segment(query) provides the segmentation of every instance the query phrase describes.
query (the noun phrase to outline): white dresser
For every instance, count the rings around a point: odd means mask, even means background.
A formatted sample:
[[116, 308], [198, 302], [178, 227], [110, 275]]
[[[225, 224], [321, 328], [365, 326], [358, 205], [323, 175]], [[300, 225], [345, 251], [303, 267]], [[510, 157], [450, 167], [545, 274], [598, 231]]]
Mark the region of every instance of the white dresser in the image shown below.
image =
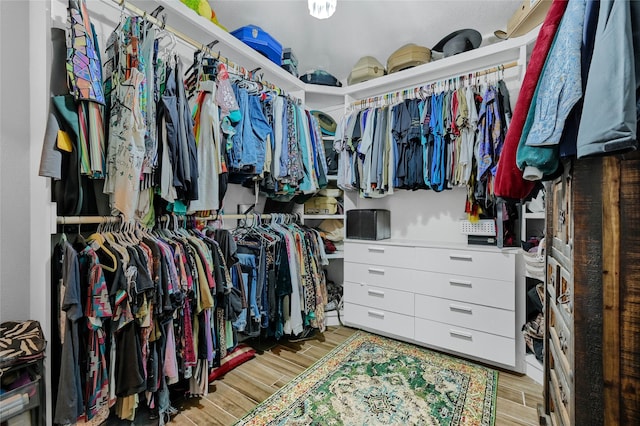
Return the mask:
[[524, 321], [525, 284], [516, 272], [520, 258], [516, 250], [501, 250], [494, 247], [438, 244], [423, 242], [396, 240], [369, 241], [347, 240], [345, 244], [344, 271], [344, 320], [347, 325], [495, 365], [517, 372], [525, 372], [525, 351], [523, 338], [520, 329]]

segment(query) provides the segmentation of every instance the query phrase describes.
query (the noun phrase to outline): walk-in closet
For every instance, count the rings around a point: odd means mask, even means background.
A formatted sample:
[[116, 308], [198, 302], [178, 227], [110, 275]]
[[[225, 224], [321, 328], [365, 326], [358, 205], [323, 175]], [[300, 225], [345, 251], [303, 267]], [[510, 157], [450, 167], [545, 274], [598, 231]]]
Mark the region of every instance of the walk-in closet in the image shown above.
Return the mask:
[[640, 2], [616, 0], [471, 0], [467, 1], [315, 0], [1, 0], [0, 13], [0, 425], [554, 425], [634, 425], [640, 423], [640, 350], [637, 275], [638, 155]]

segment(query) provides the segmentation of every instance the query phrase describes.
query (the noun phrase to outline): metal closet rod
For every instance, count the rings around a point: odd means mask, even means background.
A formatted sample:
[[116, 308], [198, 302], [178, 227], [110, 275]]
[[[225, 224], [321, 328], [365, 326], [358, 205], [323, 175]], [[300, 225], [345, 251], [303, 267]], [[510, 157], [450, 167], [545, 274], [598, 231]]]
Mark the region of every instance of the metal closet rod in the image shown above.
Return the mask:
[[[148, 13], [144, 10], [124, 0], [111, 0], [124, 9], [126, 9], [136, 15], [143, 17], [163, 30], [172, 33], [178, 38], [196, 48], [204, 51], [216, 59], [235, 69], [244, 76], [249, 79], [253, 73], [259, 70], [260, 68], [250, 71], [239, 65], [220, 55], [220, 52], [212, 52], [211, 47], [218, 43], [218, 39], [207, 45], [199, 42], [189, 36], [174, 28], [166, 25], [166, 20], [161, 20], [157, 18], [152, 14]], [[263, 84], [276, 88], [276, 86], [267, 82], [260, 82]]]
[[436, 81], [411, 88], [388, 93], [383, 95], [379, 95], [372, 97], [352, 102], [349, 108], [364, 108], [381, 101], [385, 102], [389, 99], [394, 98], [400, 98], [401, 94], [403, 99], [416, 91], [416, 90], [446, 82], [450, 80], [455, 80], [461, 78], [466, 78], [471, 75], [473, 78], [497, 72], [503, 71], [507, 69], [515, 67], [519, 65], [518, 61], [513, 61], [508, 63], [483, 70], [474, 72], [471, 72], [464, 75], [454, 76], [448, 78], [440, 79]]
[[[59, 225], [99, 224], [102, 223], [119, 223], [123, 220], [121, 216], [58, 216], [55, 222]], [[212, 215], [204, 217], [194, 216], [177, 216], [181, 219], [187, 217], [199, 220], [214, 220], [219, 218], [232, 220], [245, 219], [270, 219], [273, 217], [278, 217], [278, 215], [253, 213], [249, 213], [245, 214], [226, 214]], [[282, 214], [283, 217], [298, 217], [296, 214]]]

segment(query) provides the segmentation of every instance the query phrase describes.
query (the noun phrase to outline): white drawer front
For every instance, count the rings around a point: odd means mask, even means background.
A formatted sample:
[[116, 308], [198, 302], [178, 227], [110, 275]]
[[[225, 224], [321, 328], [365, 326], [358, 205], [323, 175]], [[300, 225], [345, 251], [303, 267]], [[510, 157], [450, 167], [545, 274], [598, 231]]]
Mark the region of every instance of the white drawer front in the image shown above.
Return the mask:
[[442, 248], [421, 248], [416, 248], [417, 266], [420, 269], [436, 272], [453, 273], [460, 275], [490, 278], [507, 281], [513, 280], [515, 275], [515, 256], [513, 253], [491, 252], [487, 252], [468, 250], [457, 250]]
[[414, 316], [414, 294], [390, 289], [349, 282], [344, 282], [344, 301], [348, 303], [353, 303], [373, 308], [385, 310], [411, 316]]
[[411, 247], [388, 245], [381, 244], [373, 242], [361, 244], [359, 243], [345, 242], [345, 261], [349, 262], [364, 263], [374, 265], [383, 265], [401, 267], [415, 267], [415, 248]]
[[490, 361], [510, 366], [516, 366], [516, 347], [515, 340], [465, 328], [419, 318], [415, 318], [415, 340], [431, 346], [454, 351]]
[[350, 303], [344, 303], [344, 320], [346, 324], [371, 330], [387, 333], [393, 335], [410, 339], [414, 339], [414, 317], [372, 308]]
[[414, 286], [413, 284], [422, 272], [410, 269], [403, 269], [381, 265], [346, 262], [344, 264], [344, 280], [348, 282], [371, 285], [405, 291], [413, 291]]
[[515, 338], [515, 312], [463, 302], [453, 300], [421, 295], [415, 295], [415, 313], [416, 317], [445, 323], [488, 333], [495, 334], [510, 338]]
[[420, 271], [416, 276], [418, 278], [412, 282], [411, 289], [417, 293], [445, 298], [510, 310], [515, 310], [515, 286], [513, 280], [509, 281], [503, 281], [499, 280], [440, 273]]

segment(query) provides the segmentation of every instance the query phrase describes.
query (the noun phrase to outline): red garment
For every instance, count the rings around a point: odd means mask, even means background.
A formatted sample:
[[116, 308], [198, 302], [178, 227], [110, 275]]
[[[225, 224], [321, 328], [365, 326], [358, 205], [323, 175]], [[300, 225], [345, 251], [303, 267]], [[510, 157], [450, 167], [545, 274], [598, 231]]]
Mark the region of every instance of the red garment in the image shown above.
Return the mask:
[[558, 27], [567, 6], [568, 0], [554, 0], [549, 10], [539, 33], [530, 58], [513, 114], [506, 136], [504, 145], [498, 166], [495, 184], [495, 194], [501, 198], [522, 199], [527, 197], [536, 183], [524, 179], [522, 172], [516, 165], [516, 155], [523, 128], [539, 78]]

